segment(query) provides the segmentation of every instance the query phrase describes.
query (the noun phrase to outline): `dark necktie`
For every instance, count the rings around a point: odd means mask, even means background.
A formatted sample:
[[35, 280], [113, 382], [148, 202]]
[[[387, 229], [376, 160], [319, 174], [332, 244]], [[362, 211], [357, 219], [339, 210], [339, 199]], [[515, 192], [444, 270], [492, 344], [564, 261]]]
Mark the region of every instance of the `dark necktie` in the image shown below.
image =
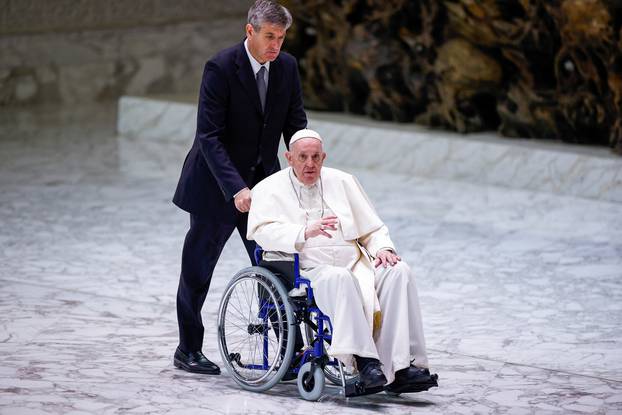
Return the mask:
[[261, 103], [262, 110], [266, 109], [265, 108], [266, 95], [267, 89], [264, 77], [264, 72], [265, 74], [266, 68], [262, 65], [260, 69], [257, 73], [256, 80], [260, 99]]

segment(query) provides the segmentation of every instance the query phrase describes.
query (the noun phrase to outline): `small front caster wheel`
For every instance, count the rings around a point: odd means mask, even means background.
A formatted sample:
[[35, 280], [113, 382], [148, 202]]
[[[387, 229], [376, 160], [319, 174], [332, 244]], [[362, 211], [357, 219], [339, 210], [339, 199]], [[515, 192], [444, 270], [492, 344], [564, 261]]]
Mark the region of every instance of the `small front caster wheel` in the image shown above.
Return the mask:
[[299, 369], [297, 380], [297, 384], [299, 393], [303, 399], [311, 401], [317, 401], [320, 397], [323, 391], [325, 384], [325, 374], [321, 367], [317, 364], [312, 366], [312, 362], [307, 362]]

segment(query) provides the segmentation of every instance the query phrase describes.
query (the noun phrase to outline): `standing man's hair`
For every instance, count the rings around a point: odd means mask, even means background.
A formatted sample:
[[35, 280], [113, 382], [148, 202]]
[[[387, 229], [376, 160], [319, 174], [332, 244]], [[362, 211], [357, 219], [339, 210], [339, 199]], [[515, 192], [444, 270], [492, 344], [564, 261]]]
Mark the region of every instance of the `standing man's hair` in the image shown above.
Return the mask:
[[253, 6], [249, 9], [248, 14], [247, 23], [251, 24], [256, 32], [260, 32], [262, 24], [267, 23], [284, 27], [286, 31], [292, 25], [292, 17], [289, 11], [283, 6], [272, 0], [256, 0]]

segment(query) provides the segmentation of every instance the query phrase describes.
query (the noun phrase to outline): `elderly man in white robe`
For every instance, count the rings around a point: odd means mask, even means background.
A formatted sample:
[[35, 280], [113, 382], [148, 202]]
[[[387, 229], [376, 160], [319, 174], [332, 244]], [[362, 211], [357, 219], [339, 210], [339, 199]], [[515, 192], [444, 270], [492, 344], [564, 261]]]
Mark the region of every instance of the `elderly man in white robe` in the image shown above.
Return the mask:
[[400, 393], [417, 390], [417, 385], [423, 383], [435, 386], [437, 377], [429, 372], [417, 290], [411, 271], [397, 254], [387, 228], [380, 219], [356, 178], [344, 172], [322, 166], [326, 155], [323, 151], [321, 136], [313, 130], [303, 129], [294, 134], [290, 141], [290, 150], [285, 155], [290, 166], [265, 179], [254, 187], [248, 221], [247, 239], [256, 241], [266, 251], [277, 252], [278, 256], [299, 253], [301, 273], [310, 280], [318, 307], [330, 318], [333, 326], [332, 341], [327, 352], [351, 367], [356, 363], [362, 384], [367, 388], [377, 388], [384, 385], [387, 390]]

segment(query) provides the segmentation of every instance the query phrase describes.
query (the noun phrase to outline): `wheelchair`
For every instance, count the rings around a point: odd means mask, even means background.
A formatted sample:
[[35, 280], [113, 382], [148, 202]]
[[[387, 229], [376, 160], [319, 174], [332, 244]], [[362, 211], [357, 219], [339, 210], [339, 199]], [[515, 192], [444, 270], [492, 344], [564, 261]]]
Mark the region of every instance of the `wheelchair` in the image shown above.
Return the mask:
[[[281, 381], [296, 379], [299, 394], [304, 399], [312, 401], [318, 400], [323, 392], [327, 379], [336, 386], [340, 386], [345, 397], [359, 396], [381, 392], [383, 387], [367, 389], [359, 382], [357, 371], [349, 372], [343, 363], [327, 354], [326, 349], [330, 345], [333, 331], [330, 319], [316, 306], [310, 281], [300, 275], [299, 257], [296, 253], [292, 261], [267, 261], [262, 259], [263, 250], [258, 247], [255, 251], [256, 266], [246, 268], [238, 272], [231, 280], [223, 293], [218, 312], [218, 343], [223, 363], [235, 382], [246, 390], [257, 392], [266, 391]], [[307, 292], [299, 296], [289, 296], [292, 287], [300, 292], [302, 288]], [[437, 385], [422, 385], [421, 391]]]

